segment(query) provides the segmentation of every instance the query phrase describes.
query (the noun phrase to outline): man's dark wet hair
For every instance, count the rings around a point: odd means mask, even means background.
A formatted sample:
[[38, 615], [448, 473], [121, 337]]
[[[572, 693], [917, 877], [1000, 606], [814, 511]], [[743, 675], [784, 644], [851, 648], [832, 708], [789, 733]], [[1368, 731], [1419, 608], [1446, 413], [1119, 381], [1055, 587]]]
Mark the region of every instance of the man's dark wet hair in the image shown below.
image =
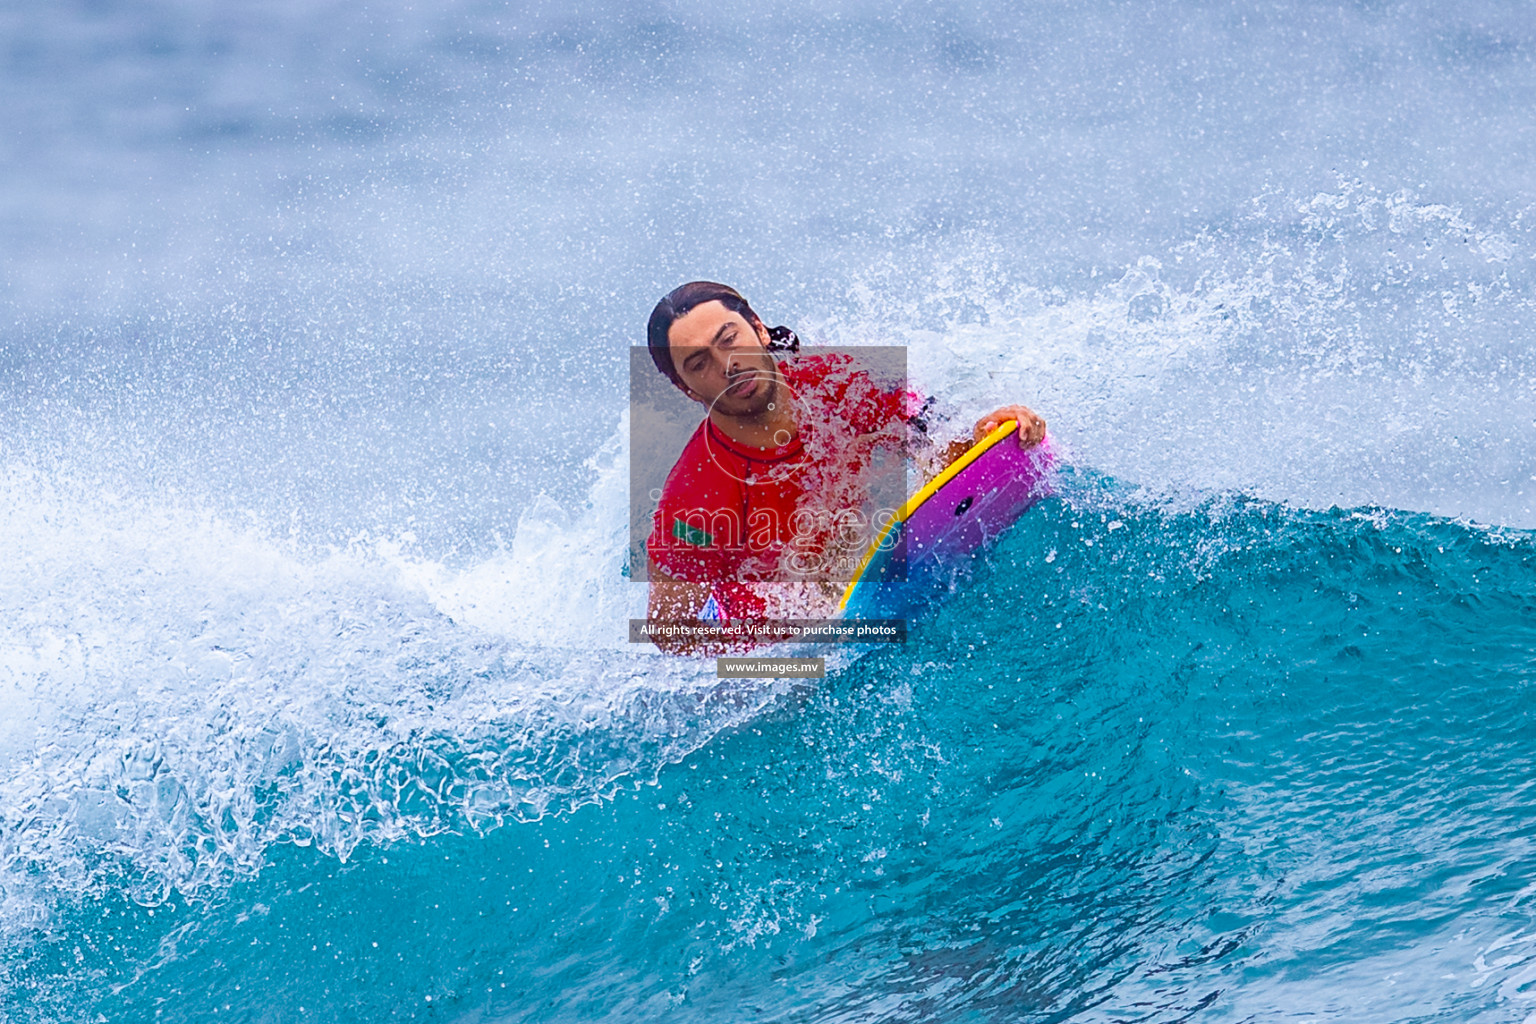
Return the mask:
[[[708, 281], [692, 281], [673, 289], [656, 304], [649, 319], [647, 335], [649, 353], [658, 370], [680, 388], [686, 388], [671, 356], [669, 334], [672, 324], [695, 308], [708, 302], [718, 301], [728, 309], [740, 315], [754, 328], [763, 328], [763, 322], [741, 294], [727, 285]], [[783, 326], [768, 329], [770, 349], [798, 352], [799, 342], [793, 331]]]

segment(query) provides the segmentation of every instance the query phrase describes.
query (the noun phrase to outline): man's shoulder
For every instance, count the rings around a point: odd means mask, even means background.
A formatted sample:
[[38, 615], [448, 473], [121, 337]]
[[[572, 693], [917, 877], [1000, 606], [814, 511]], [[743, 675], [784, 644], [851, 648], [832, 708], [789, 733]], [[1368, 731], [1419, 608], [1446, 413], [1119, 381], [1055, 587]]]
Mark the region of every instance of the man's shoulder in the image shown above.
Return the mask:
[[801, 386], [823, 382], [829, 378], [845, 373], [854, 368], [854, 359], [846, 352], [807, 352], [785, 361], [781, 366], [785, 378], [794, 386]]
[[910, 416], [916, 397], [903, 379], [887, 380], [886, 366], [868, 365], [846, 352], [830, 352], [801, 356], [786, 368], [786, 377], [799, 394], [829, 409], [834, 409], [860, 432], [869, 432], [892, 420], [903, 421]]
[[666, 478], [662, 490], [662, 503], [669, 504], [682, 500], [691, 504], [701, 497], [714, 497], [735, 491], [735, 478], [721, 462], [729, 454], [716, 450], [719, 446], [711, 446], [707, 437], [708, 423], [707, 417], [686, 443]]
[[906, 388], [904, 365], [890, 365], [890, 360], [872, 356], [866, 359], [847, 350], [804, 354], [783, 363], [783, 372], [792, 387], [829, 390], [838, 394], [863, 394], [871, 392], [899, 393]]

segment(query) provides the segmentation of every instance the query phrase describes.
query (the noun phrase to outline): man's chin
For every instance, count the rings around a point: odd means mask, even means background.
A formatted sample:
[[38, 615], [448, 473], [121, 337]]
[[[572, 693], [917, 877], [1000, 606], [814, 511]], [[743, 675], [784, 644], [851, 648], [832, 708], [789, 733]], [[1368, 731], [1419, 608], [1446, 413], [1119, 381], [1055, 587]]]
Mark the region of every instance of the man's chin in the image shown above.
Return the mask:
[[733, 403], [722, 400], [716, 402], [713, 408], [713, 412], [726, 418], [744, 420], [754, 420], [760, 418], [765, 408], [756, 408], [756, 402], [749, 405], [745, 403]]

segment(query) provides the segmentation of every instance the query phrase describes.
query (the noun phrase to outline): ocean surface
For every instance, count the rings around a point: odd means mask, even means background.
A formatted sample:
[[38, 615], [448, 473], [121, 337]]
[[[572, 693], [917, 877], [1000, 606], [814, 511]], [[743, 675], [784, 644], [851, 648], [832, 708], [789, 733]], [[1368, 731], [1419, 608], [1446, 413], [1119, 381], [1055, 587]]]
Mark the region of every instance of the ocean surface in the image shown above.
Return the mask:
[[[1536, 1022], [1536, 18], [1524, 3], [648, 3], [0, 1], [0, 1021], [889, 1022]], [[624, 642], [645, 595], [628, 573], [629, 353], [657, 296], [698, 276], [727, 281], [810, 344], [906, 345], [910, 373], [955, 431], [995, 405], [1023, 401], [1044, 414], [1063, 467], [1055, 487], [946, 599], [912, 621], [907, 645], [842, 652], [823, 681], [718, 680], [711, 663]]]

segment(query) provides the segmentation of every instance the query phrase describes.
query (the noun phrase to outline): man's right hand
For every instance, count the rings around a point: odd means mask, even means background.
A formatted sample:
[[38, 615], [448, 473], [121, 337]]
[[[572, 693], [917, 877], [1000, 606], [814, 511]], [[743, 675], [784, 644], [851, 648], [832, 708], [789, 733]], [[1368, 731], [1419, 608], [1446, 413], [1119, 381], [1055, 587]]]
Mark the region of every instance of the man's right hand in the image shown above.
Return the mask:
[[[706, 583], [691, 583], [675, 579], [659, 568], [653, 559], [648, 564], [649, 587], [647, 617], [651, 622], [696, 622], [710, 595], [711, 587]], [[696, 638], [652, 637], [653, 641], [660, 650], [672, 654], [696, 653], [704, 643]]]

